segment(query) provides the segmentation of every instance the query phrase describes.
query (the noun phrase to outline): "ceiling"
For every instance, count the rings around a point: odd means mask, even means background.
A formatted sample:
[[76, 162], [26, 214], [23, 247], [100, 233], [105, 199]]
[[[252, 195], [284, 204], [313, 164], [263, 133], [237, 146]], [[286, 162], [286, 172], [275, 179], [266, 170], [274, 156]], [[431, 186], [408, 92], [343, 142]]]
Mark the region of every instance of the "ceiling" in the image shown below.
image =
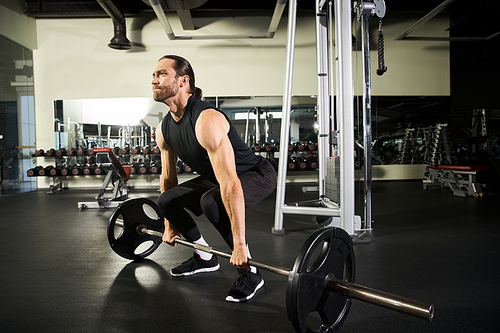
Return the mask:
[[[179, 8], [185, 9], [189, 9], [193, 17], [213, 16], [211, 17], [228, 16], [262, 15], [263, 11], [271, 14], [275, 7], [276, 2], [271, 0], [232, 1], [225, 0], [159, 0], [165, 11], [174, 11]], [[35, 17], [102, 17], [107, 15], [97, 1], [81, 0], [69, 0], [65, 1], [55, 0], [26, 0], [27, 7], [26, 14]], [[113, 0], [117, 7], [121, 9], [126, 16], [140, 16], [142, 11], [151, 11], [152, 9], [148, 0]], [[314, 7], [307, 5], [305, 1], [301, 1], [298, 5], [298, 10], [308, 10], [307, 7], [311, 7], [311, 13]]]
[[[401, 12], [414, 13], [416, 21], [442, 4], [445, 12], [453, 13], [453, 18], [450, 25], [450, 33], [457, 29], [461, 35], [463, 30], [470, 30], [481, 37], [490, 35], [498, 31], [498, 27], [491, 14], [500, 11], [500, 0], [476, 0], [472, 6], [470, 0], [385, 0], [388, 15], [392, 13]], [[276, 6], [276, 0], [252, 0], [246, 1], [224, 0], [158, 0], [165, 12], [173, 12], [181, 10], [187, 11], [192, 18], [203, 17], [211, 17], [265, 15], [272, 15]], [[84, 0], [26, 0], [25, 12], [28, 16], [37, 18], [102, 17], [108, 16], [98, 1]], [[149, 0], [113, 0], [117, 7], [128, 17], [143, 15], [152, 11]], [[314, 8], [313, 1], [297, 0], [297, 8], [299, 15], [314, 15]], [[287, 15], [286, 9], [283, 15]]]
[[[277, 1], [271, 0], [254, 0], [246, 1], [224, 0], [161, 0], [163, 7], [169, 11], [174, 11], [176, 6], [188, 8], [195, 5], [197, 7], [190, 10], [193, 17], [206, 16], [242, 16], [252, 14], [259, 14], [266, 13], [271, 14], [275, 7]], [[81, 0], [26, 0], [26, 14], [33, 17], [95, 17], [106, 16], [106, 14], [97, 1]], [[403, 1], [399, 0], [386, 0], [385, 2], [388, 9], [392, 11], [428, 12], [440, 4], [443, 0], [407, 0]], [[114, 0], [115, 4], [122, 10], [125, 15], [132, 16], [140, 15], [141, 11], [147, 10], [151, 10], [147, 0]], [[297, 1], [297, 9], [301, 12], [314, 12], [314, 8], [313, 1]]]

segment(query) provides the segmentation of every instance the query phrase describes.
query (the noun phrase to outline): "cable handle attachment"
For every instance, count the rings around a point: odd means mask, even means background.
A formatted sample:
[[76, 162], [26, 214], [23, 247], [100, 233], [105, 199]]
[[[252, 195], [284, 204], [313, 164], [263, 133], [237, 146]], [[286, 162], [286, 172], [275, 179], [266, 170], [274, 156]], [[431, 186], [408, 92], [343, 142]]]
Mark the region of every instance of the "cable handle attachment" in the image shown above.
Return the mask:
[[378, 53], [378, 64], [377, 75], [381, 76], [387, 71], [387, 67], [385, 66], [384, 51], [384, 38], [382, 25], [382, 21], [380, 18], [379, 22], [379, 26], [378, 43], [377, 47]]

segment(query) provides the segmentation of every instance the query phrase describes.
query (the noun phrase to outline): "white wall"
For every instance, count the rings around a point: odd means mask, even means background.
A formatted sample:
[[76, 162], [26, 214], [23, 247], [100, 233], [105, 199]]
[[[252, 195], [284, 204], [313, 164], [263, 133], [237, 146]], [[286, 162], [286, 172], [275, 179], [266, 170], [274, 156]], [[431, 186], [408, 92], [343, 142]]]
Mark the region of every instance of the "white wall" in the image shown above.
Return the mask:
[[[273, 39], [182, 40], [168, 40], [158, 21], [153, 16], [151, 21], [145, 25], [133, 18], [127, 18], [128, 37], [134, 43], [141, 43], [144, 47], [136, 47], [129, 51], [110, 50], [107, 45], [113, 34], [112, 19], [37, 19], [36, 24], [38, 48], [34, 52], [35, 104], [37, 115], [37, 147], [47, 149], [54, 145], [53, 123], [53, 100], [130, 97], [151, 97], [151, 73], [158, 58], [165, 54], [179, 54], [189, 59], [196, 73], [196, 85], [202, 88], [205, 96], [282, 96], [285, 75], [286, 43], [286, 17], [282, 18], [280, 26]], [[372, 95], [449, 95], [449, 52], [447, 43], [394, 41], [395, 37], [411, 25], [416, 18], [388, 16], [384, 22], [387, 73], [381, 77], [376, 76], [376, 50], [372, 51], [372, 68], [373, 74]], [[315, 23], [313, 17], [298, 17], [297, 22], [296, 46], [293, 95], [315, 95], [317, 90], [315, 35]], [[266, 33], [270, 18], [253, 18], [226, 18], [216, 22], [206, 22], [205, 26], [194, 34]], [[436, 18], [418, 32], [424, 34], [430, 29], [444, 32], [448, 25], [447, 18]], [[361, 77], [360, 66], [361, 52], [354, 52], [355, 72]], [[178, 23], [173, 22], [173, 28], [176, 35], [186, 35]], [[355, 88], [358, 93], [362, 91], [362, 79], [355, 79]], [[375, 30], [377, 23], [372, 23]], [[134, 27], [144, 25], [140, 29]]]
[[[385, 61], [388, 71], [382, 76], [377, 76], [378, 61], [376, 45], [378, 40], [378, 21], [374, 18], [370, 19], [371, 69], [371, 90], [373, 96], [394, 95], [433, 96], [439, 95], [448, 96], [450, 92], [449, 42], [410, 41], [406, 40], [396, 42], [395, 38], [417, 21], [420, 17], [409, 14], [391, 14], [389, 11], [383, 21], [383, 31], [385, 43]], [[448, 37], [449, 19], [444, 15], [440, 15], [431, 20], [408, 36], [444, 37]], [[361, 52], [355, 52], [353, 56], [354, 85], [356, 93], [362, 95], [363, 91], [363, 82], [362, 75], [363, 69]], [[357, 23], [352, 31], [358, 36], [358, 43], [362, 43]]]

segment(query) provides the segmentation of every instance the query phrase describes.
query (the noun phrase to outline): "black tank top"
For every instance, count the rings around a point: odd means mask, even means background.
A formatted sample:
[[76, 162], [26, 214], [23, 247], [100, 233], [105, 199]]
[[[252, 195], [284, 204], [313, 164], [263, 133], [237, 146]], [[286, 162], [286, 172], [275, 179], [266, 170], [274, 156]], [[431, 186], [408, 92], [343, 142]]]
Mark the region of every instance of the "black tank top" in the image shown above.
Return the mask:
[[195, 128], [196, 122], [201, 112], [207, 109], [214, 109], [222, 113], [230, 124], [230, 129], [228, 133], [228, 137], [232, 145], [234, 153], [236, 166], [236, 171], [238, 175], [255, 167], [259, 167], [263, 162], [264, 158], [252, 152], [251, 150], [240, 137], [233, 125], [225, 114], [207, 102], [195, 98], [192, 95], [188, 100], [185, 112], [181, 119], [177, 122], [171, 117], [170, 111], [163, 119], [161, 128], [165, 142], [173, 149], [180, 159], [205, 179], [216, 184], [218, 184], [207, 152], [199, 143], [196, 137]]

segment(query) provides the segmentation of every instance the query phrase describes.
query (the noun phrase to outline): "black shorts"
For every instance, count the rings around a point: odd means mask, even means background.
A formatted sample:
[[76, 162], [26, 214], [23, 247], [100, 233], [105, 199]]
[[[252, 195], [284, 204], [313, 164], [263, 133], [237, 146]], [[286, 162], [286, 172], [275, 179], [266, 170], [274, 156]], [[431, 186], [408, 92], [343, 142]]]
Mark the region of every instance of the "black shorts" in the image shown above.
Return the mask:
[[[193, 241], [199, 238], [199, 232], [195, 222], [184, 209], [191, 211], [196, 217], [204, 214], [212, 224], [216, 227], [227, 243], [232, 249], [232, 243], [231, 224], [222, 200], [220, 192], [220, 186], [199, 177], [190, 180], [180, 184], [162, 193], [158, 201], [159, 208], [164, 217], [168, 219], [187, 240]], [[265, 160], [260, 165], [246, 171], [238, 176], [240, 180], [244, 196], [245, 204], [246, 208], [254, 206], [274, 191], [276, 187], [277, 174], [269, 161]]]
[[[277, 177], [276, 172], [270, 163], [263, 163], [263, 165], [251, 169], [238, 176], [243, 190], [246, 208], [253, 207], [273, 192], [276, 187]], [[219, 188], [219, 185], [206, 180], [201, 177], [197, 177], [188, 181], [184, 182], [169, 190], [175, 192], [177, 195], [185, 198], [187, 203], [185, 206], [197, 216], [203, 215], [199, 202], [202, 196], [207, 192], [214, 189]]]

